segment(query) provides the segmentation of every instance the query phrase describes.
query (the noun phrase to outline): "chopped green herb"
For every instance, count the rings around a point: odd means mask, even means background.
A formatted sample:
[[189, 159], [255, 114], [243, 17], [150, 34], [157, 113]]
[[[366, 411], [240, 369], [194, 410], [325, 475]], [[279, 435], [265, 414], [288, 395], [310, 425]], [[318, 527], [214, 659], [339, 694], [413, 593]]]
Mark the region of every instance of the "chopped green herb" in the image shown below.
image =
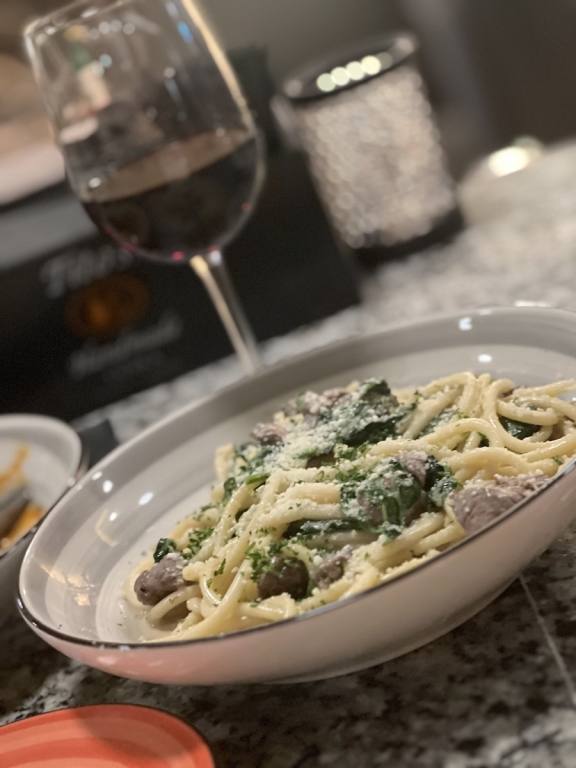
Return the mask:
[[358, 466], [353, 466], [345, 469], [341, 469], [336, 472], [336, 480], [342, 483], [358, 483], [366, 479], [366, 469]]
[[205, 529], [197, 529], [188, 533], [188, 547], [190, 554], [187, 556], [192, 557], [198, 553], [202, 547], [204, 542], [211, 536], [214, 530], [213, 528], [207, 528]]
[[214, 572], [214, 576], [219, 576], [223, 574], [225, 569], [226, 563], [226, 559], [224, 558], [221, 562], [217, 569]]
[[270, 569], [273, 560], [278, 554], [283, 553], [291, 554], [289, 550], [285, 545], [285, 542], [274, 542], [265, 550], [259, 548], [253, 545], [247, 549], [246, 556], [250, 562], [252, 570], [252, 577], [256, 580], [266, 571]]
[[279, 554], [285, 550], [285, 546], [284, 542], [280, 541], [276, 541], [269, 546], [268, 553], [271, 558]]
[[246, 556], [249, 560], [251, 565], [253, 579], [256, 580], [270, 567], [271, 561], [270, 555], [262, 550], [258, 549], [254, 546], [251, 546], [246, 552]]
[[266, 477], [270, 474], [266, 468], [266, 460], [277, 453], [279, 446], [262, 444], [258, 442], [245, 443], [235, 449], [234, 462], [233, 470], [227, 481], [228, 485], [225, 489], [225, 496], [224, 501], [227, 501], [235, 490], [244, 482], [252, 484], [258, 481], [261, 485], [260, 478]]

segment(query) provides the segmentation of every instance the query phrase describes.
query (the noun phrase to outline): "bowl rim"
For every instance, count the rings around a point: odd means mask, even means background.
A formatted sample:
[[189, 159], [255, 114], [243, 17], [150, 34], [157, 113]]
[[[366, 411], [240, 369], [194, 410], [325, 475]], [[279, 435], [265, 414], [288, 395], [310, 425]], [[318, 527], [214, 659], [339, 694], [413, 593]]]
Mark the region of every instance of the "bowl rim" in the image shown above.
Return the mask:
[[65, 422], [54, 417], [40, 414], [21, 413], [0, 414], [0, 431], [7, 421], [12, 421], [16, 427], [21, 420], [29, 420], [33, 423], [42, 424], [51, 428], [55, 427], [67, 436], [74, 445], [77, 455], [70, 471], [64, 488], [51, 505], [46, 508], [39, 521], [32, 526], [26, 533], [11, 546], [0, 553], [0, 567], [4, 560], [15, 555], [15, 553], [25, 547], [26, 549], [37, 531], [56, 506], [85, 473], [89, 464], [89, 455], [86, 447], [77, 432]]
[[[51, 626], [35, 616], [25, 603], [22, 592], [22, 576], [27, 566], [28, 551], [20, 569], [16, 601], [20, 614], [29, 625], [41, 634], [75, 646], [121, 652], [135, 651], [153, 653], [158, 650], [180, 649], [215, 643], [233, 642], [242, 638], [308, 622], [367, 599], [377, 593], [413, 578], [425, 570], [436, 567], [478, 540], [485, 537], [550, 491], [553, 487], [576, 469], [576, 457], [568, 463], [542, 487], [481, 529], [473, 533], [415, 568], [368, 589], [304, 613], [275, 622], [223, 634], [184, 640], [171, 640], [148, 642], [93, 640], [78, 637]], [[145, 439], [159, 428], [179, 419], [185, 414], [203, 408], [217, 396], [229, 397], [240, 388], [251, 384], [261, 376], [301, 364], [322, 352], [343, 350], [362, 340], [382, 339], [391, 333], [464, 318], [539, 314], [559, 317], [571, 322], [576, 332], [576, 312], [554, 307], [531, 305], [483, 307], [430, 315], [414, 320], [390, 324], [369, 333], [358, 333], [291, 357], [263, 369], [254, 376], [237, 380], [218, 391], [181, 408], [155, 422], [110, 453], [92, 468], [95, 472]], [[384, 356], [379, 362], [387, 360]]]

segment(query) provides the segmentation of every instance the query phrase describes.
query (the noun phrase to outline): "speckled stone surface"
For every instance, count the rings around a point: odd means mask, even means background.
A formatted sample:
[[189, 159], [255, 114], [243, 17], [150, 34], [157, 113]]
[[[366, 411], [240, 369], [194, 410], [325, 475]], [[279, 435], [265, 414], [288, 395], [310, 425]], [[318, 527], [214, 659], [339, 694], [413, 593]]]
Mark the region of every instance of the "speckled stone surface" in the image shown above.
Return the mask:
[[[576, 765], [576, 562], [576, 529], [567, 532], [492, 605], [451, 634], [405, 657], [361, 673], [322, 682], [285, 686], [249, 686], [212, 689], [162, 687], [120, 680], [73, 663], [45, 646], [18, 621], [9, 621], [0, 631], [0, 723], [69, 705], [119, 702], [149, 704], [180, 715], [200, 729], [212, 745], [221, 768], [312, 768], [316, 766], [422, 768], [571, 768]], [[366, 277], [364, 305], [269, 343], [263, 351], [267, 363], [388, 322], [457, 308], [522, 301], [546, 302], [576, 309], [576, 146], [556, 149], [526, 171], [500, 180], [485, 180], [480, 172], [466, 182], [462, 191], [471, 226], [449, 245], [382, 266]], [[239, 370], [235, 360], [226, 360], [105, 409], [121, 439], [127, 439], [161, 416], [238, 378]]]

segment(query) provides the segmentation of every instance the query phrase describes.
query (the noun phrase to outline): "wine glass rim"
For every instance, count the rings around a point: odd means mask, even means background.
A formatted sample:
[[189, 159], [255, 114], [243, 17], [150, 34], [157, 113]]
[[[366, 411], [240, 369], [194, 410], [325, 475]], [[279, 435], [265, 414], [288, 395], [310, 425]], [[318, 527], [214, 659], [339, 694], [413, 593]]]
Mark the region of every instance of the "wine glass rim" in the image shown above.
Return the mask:
[[111, 8], [124, 4], [128, 0], [76, 0], [62, 7], [56, 9], [30, 22], [24, 29], [24, 38], [31, 39], [42, 33], [50, 35], [89, 18], [97, 16], [104, 11], [108, 12]]

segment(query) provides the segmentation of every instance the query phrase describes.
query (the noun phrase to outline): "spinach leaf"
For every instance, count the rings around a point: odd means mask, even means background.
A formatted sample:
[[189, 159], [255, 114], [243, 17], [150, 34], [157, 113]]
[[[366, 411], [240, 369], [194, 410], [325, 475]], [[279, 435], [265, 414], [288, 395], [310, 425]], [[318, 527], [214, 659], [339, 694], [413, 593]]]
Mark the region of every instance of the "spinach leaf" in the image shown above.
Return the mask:
[[390, 398], [391, 394], [390, 388], [386, 381], [382, 379], [367, 379], [361, 386], [359, 397], [359, 399], [368, 401], [369, 402], [374, 402], [383, 398]]
[[255, 489], [266, 483], [269, 477], [269, 473], [265, 472], [261, 472], [259, 473], [255, 473], [248, 476], [245, 481], [247, 484], [252, 485]]
[[451, 473], [448, 472], [434, 484], [428, 493], [428, 496], [431, 502], [438, 508], [442, 508], [448, 495], [458, 487], [458, 483], [457, 482]]
[[365, 521], [358, 518], [341, 518], [325, 520], [304, 520], [291, 523], [284, 534], [285, 538], [302, 537], [307, 537], [353, 531], [366, 531], [371, 529], [370, 525]]
[[337, 401], [328, 408], [323, 409], [319, 415], [319, 435], [328, 440], [330, 446], [324, 446], [322, 452], [327, 452], [327, 448], [333, 449], [335, 444], [353, 447], [358, 447], [365, 443], [374, 443], [396, 434], [396, 425], [412, 407], [401, 406], [384, 380], [372, 379], [363, 383], [356, 392]]
[[442, 508], [446, 497], [459, 486], [449, 468], [439, 462], [433, 457], [429, 455], [426, 466], [426, 472], [425, 489], [432, 504], [438, 508]]
[[320, 466], [333, 463], [334, 457], [332, 450], [333, 445], [332, 441], [322, 436], [314, 435], [315, 442], [310, 446], [296, 454], [297, 458], [306, 460], [306, 467]]
[[379, 525], [375, 525], [359, 518], [348, 517], [329, 520], [305, 520], [291, 523], [283, 536], [287, 539], [297, 538], [302, 539], [311, 538], [355, 531], [370, 533], [376, 535], [385, 534], [390, 538], [395, 538], [402, 532], [403, 526], [387, 521]]
[[333, 454], [336, 461], [345, 460], [353, 461], [360, 455], [365, 448], [369, 447], [368, 444], [363, 444], [356, 446], [349, 446], [343, 443], [336, 443], [334, 447]]
[[223, 487], [224, 491], [223, 502], [226, 503], [230, 500], [231, 497], [238, 487], [238, 482], [235, 477], [229, 476], [224, 482]]
[[395, 467], [393, 474], [382, 475], [376, 474], [361, 483], [357, 490], [356, 499], [361, 509], [375, 520], [398, 526], [403, 526], [407, 525], [413, 509], [421, 499], [422, 491], [419, 483], [413, 475]]
[[432, 418], [422, 431], [420, 432], [418, 436], [424, 436], [432, 433], [439, 427], [447, 423], [458, 416], [458, 410], [452, 406], [444, 410], [436, 416]]
[[363, 444], [372, 444], [396, 435], [398, 422], [402, 420], [408, 412], [408, 406], [399, 406], [392, 396], [376, 403], [360, 399], [354, 402], [349, 403], [334, 411], [332, 422], [335, 433], [335, 442], [342, 443], [348, 446], [359, 447]]
[[524, 439], [532, 435], [539, 430], [539, 426], [501, 417], [500, 421], [508, 433], [514, 437], [520, 439]]
[[392, 460], [383, 467], [379, 467], [366, 477], [358, 480], [354, 479], [345, 482], [340, 489], [342, 507], [347, 517], [357, 517], [376, 529], [380, 528], [385, 533], [389, 527], [403, 529], [424, 510], [423, 502], [425, 498], [420, 484], [415, 476], [404, 469], [398, 461]]
[[165, 557], [169, 553], [177, 551], [176, 543], [171, 539], [167, 538], [161, 538], [158, 542], [153, 555], [153, 560], [157, 563]]
[[397, 412], [386, 416], [376, 416], [374, 421], [370, 420], [372, 418], [371, 414], [366, 415], [359, 408], [357, 422], [362, 426], [357, 426], [353, 423], [355, 419], [351, 421], [350, 426], [342, 429], [339, 436], [342, 441], [351, 446], [358, 446], [363, 443], [368, 443], [373, 444], [381, 441], [396, 434], [396, 426], [398, 422], [404, 415]]
[[267, 462], [278, 450], [278, 446], [252, 442], [243, 444], [235, 448], [234, 464], [229, 476], [224, 485], [224, 502], [228, 501], [235, 490], [244, 482], [251, 484], [259, 482], [261, 478], [268, 475]]

